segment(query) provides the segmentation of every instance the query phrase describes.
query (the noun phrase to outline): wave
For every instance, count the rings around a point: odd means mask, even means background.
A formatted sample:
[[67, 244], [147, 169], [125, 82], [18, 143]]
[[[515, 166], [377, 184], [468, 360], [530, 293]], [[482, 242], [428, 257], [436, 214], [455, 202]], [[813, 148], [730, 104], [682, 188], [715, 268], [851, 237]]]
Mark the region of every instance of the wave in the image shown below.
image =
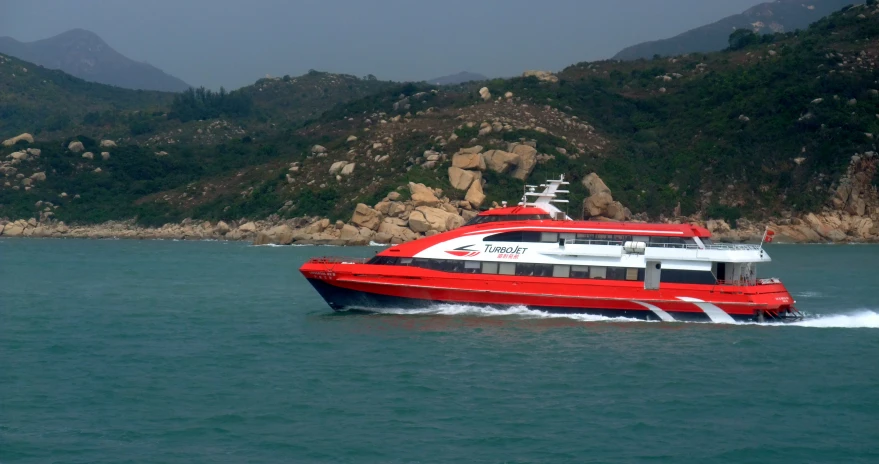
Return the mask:
[[621, 322], [648, 322], [639, 319], [620, 317], [609, 317], [585, 314], [567, 314], [551, 313], [530, 309], [525, 306], [516, 306], [505, 308], [498, 308], [477, 306], [461, 304], [437, 304], [426, 308], [418, 309], [388, 308], [377, 309], [371, 308], [371, 312], [383, 314], [410, 315], [432, 315], [455, 316], [498, 317], [504, 317], [515, 316], [526, 319], [539, 319], [566, 318], [586, 322], [614, 321]]
[[[612, 317], [584, 314], [568, 314], [552, 313], [530, 309], [525, 306], [517, 306], [506, 308], [497, 308], [477, 306], [462, 304], [437, 304], [426, 308], [416, 309], [393, 308], [369, 309], [373, 313], [397, 315], [431, 315], [454, 316], [489, 317], [517, 317], [525, 319], [543, 319], [562, 318], [585, 322], [628, 322], [656, 324], [661, 321], [647, 321], [640, 319], [621, 317]], [[807, 315], [805, 320], [788, 323], [775, 323], [735, 322], [730, 325], [777, 327], [838, 328], [879, 328], [879, 313], [869, 310], [863, 310], [854, 313], [840, 314]], [[692, 322], [678, 321], [670, 323], [703, 324], [727, 324], [723, 322]]]
[[809, 317], [802, 321], [789, 324], [793, 326], [819, 328], [879, 328], [879, 313], [869, 310], [864, 310], [853, 313], [845, 314], [835, 314], [817, 315]]

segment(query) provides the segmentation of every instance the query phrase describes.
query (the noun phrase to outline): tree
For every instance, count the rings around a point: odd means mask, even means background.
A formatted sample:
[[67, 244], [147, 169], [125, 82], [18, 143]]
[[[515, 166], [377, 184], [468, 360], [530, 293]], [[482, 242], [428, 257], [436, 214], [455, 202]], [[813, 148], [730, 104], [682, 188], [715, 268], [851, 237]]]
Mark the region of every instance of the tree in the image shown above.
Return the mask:
[[729, 36], [729, 50], [740, 50], [749, 46], [754, 45], [760, 42], [760, 39], [758, 35], [749, 29], [738, 29]]

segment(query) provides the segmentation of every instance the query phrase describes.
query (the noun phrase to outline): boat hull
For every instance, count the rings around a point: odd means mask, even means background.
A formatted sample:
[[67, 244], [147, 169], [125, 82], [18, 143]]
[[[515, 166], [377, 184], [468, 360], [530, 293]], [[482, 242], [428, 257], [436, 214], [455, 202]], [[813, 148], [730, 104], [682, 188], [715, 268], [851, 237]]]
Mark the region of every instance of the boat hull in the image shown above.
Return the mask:
[[[333, 310], [338, 311], [355, 310], [381, 312], [388, 309], [401, 310], [422, 310], [444, 304], [461, 304], [482, 308], [498, 310], [524, 306], [529, 309], [555, 314], [581, 314], [652, 321], [681, 322], [758, 322], [758, 312], [751, 308], [739, 308], [738, 313], [723, 312], [722, 317], [699, 308], [706, 303], [676, 302], [645, 302], [620, 299], [584, 298], [544, 298], [549, 304], [541, 304], [541, 299], [530, 298], [526, 295], [514, 296], [482, 292], [476, 293], [451, 289], [426, 289], [415, 286], [400, 286], [376, 284], [354, 284], [317, 278], [307, 278], [311, 284]], [[792, 314], [783, 313], [769, 320], [782, 322], [800, 320]]]

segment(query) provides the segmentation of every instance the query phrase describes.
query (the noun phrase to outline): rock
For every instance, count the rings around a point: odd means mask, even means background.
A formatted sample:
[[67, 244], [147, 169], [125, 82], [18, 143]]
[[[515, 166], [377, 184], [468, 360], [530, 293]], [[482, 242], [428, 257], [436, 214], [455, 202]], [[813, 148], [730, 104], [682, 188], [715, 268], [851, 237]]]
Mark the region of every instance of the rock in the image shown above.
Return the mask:
[[95, 169], [92, 171], [95, 173], [101, 173], [102, 171], [103, 170], [99, 167]]
[[611, 191], [603, 181], [598, 175], [597, 173], [593, 172], [583, 178], [582, 182], [583, 186], [589, 189], [590, 195], [594, 195], [598, 194], [603, 193], [611, 194]]
[[616, 221], [623, 221], [627, 219], [626, 214], [626, 208], [619, 201], [615, 201], [607, 205], [606, 210], [605, 216]]
[[351, 221], [355, 225], [372, 230], [377, 230], [381, 221], [381, 216], [379, 212], [360, 202], [356, 207], [353, 215]]
[[86, 152], [82, 154], [82, 158], [91, 160], [94, 159], [94, 154], [91, 152]]
[[231, 229], [227, 223], [223, 221], [219, 221], [216, 226], [215, 231], [220, 235], [225, 235], [230, 232]]
[[157, 151], [159, 152], [155, 152], [153, 153], [157, 156], [163, 157], [164, 156], [168, 156], [168, 152], [164, 151]]
[[422, 206], [437, 206], [441, 204], [441, 202], [436, 196], [432, 190], [423, 184], [410, 182], [408, 185], [410, 191], [412, 204], [417, 207]]
[[47, 177], [45, 173], [46, 172], [37, 172], [30, 176], [30, 180], [31, 179], [35, 181], [45, 181]]
[[469, 154], [480, 153], [483, 151], [483, 147], [479, 145], [478, 145], [467, 148], [461, 148], [458, 152], [458, 154]]
[[68, 150], [74, 153], [79, 153], [83, 151], [84, 149], [82, 142], [76, 141], [71, 141], [68, 145]]
[[608, 212], [608, 206], [613, 203], [613, 197], [608, 193], [597, 193], [587, 198], [584, 202], [584, 213], [590, 217], [606, 216]]
[[483, 154], [483, 160], [487, 168], [499, 173], [507, 173], [519, 164], [519, 155], [500, 150], [491, 150]]
[[504, 94], [504, 98], [508, 100], [513, 98], [514, 94], [513, 93], [508, 91]]
[[341, 171], [341, 175], [345, 176], [350, 175], [352, 174], [356, 166], [356, 163], [348, 163], [343, 167]]
[[486, 164], [481, 153], [456, 153], [452, 158], [452, 166], [461, 169], [478, 169], [482, 171], [486, 170]]
[[[375, 240], [381, 243], [402, 243], [418, 239], [419, 235], [408, 228], [397, 225], [391, 222], [386, 221], [379, 224], [378, 234], [375, 235]], [[387, 241], [381, 240], [387, 238]]]
[[15, 144], [20, 141], [25, 141], [30, 144], [34, 143], [34, 139], [32, 135], [28, 133], [23, 133], [19, 135], [3, 141], [2, 144], [5, 147], [11, 146]]
[[848, 206], [847, 211], [851, 214], [855, 216], [863, 216], [866, 210], [866, 203], [863, 199], [859, 198], [852, 198]]
[[357, 141], [358, 139], [356, 136], [352, 135], [347, 138], [346, 142], [349, 143]]
[[13, 223], [10, 223], [5, 226], [2, 231], [2, 236], [13, 237], [17, 237], [22, 236], [26, 227], [22, 225], [17, 222]]
[[323, 146], [319, 145], [314, 145], [312, 148], [312, 153], [319, 154], [326, 153], [327, 149]]
[[106, 161], [110, 159], [110, 153], [108, 152], [101, 152], [101, 158]]
[[33, 148], [29, 148], [25, 151], [30, 155], [35, 157], [39, 157], [41, 154], [41, 150], [39, 149]]
[[400, 199], [401, 195], [400, 193], [396, 191], [391, 191], [387, 196], [388, 200], [392, 201], [396, 201]]
[[103, 148], [113, 148], [117, 147], [117, 145], [114, 141], [110, 140], [102, 140], [100, 143], [100, 147]]
[[246, 234], [247, 233], [252, 233], [256, 231], [257, 229], [256, 224], [253, 222], [247, 222], [238, 227], [238, 231], [239, 231]]
[[453, 187], [458, 190], [467, 190], [476, 179], [481, 177], [478, 172], [473, 171], [469, 171], [452, 166], [453, 167], [448, 168], [448, 173], [450, 182]]
[[389, 216], [397, 217], [401, 217], [405, 213], [407, 208], [403, 203], [397, 202], [391, 202], [387, 212]]
[[332, 175], [338, 174], [345, 166], [348, 163], [345, 161], [339, 161], [332, 164], [328, 172]]
[[273, 244], [284, 245], [289, 245], [293, 243], [295, 231], [286, 224], [283, 224], [272, 228], [267, 231], [258, 233], [252, 244], [259, 245]]
[[7, 158], [10, 158], [14, 160], [18, 160], [23, 161], [28, 159], [28, 153], [25, 151], [16, 151], [18, 152], [14, 152], [7, 156]]
[[523, 77], [535, 77], [539, 80], [544, 82], [548, 82], [555, 83], [559, 81], [558, 77], [552, 73], [548, 71], [532, 70], [528, 70], [523, 73]]
[[442, 209], [422, 206], [415, 209], [410, 215], [409, 226], [414, 231], [424, 232], [428, 230], [435, 230], [440, 232], [444, 232], [451, 229], [448, 228], [456, 223], [453, 217], [460, 217], [455, 214], [449, 212]]
[[487, 101], [491, 99], [491, 94], [488, 88], [487, 87], [483, 87], [479, 90], [479, 94], [481, 98], [485, 101]]
[[482, 205], [486, 197], [483, 191], [482, 185], [482, 181], [474, 181], [471, 185], [467, 192], [465, 197], [466, 201], [470, 203], [475, 209]]
[[514, 143], [509, 146], [508, 151], [519, 156], [519, 161], [516, 169], [512, 176], [523, 181], [530, 175], [537, 162], [537, 151], [535, 148], [528, 145]]

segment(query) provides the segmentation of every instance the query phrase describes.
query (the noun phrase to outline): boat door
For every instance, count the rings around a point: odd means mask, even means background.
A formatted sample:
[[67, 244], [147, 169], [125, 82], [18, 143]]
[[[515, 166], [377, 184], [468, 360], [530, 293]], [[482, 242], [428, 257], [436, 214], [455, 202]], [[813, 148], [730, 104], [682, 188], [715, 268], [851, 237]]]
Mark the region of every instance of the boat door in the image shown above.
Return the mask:
[[644, 288], [648, 290], [657, 290], [660, 288], [661, 272], [661, 262], [648, 260], [646, 263], [644, 283]]

